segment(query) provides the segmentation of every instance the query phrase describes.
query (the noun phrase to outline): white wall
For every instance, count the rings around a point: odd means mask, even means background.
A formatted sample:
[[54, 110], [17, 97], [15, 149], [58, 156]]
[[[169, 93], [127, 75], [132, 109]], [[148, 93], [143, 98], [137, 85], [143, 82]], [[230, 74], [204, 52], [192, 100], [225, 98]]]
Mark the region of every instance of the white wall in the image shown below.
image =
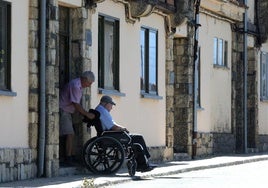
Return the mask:
[[11, 28], [12, 31], [11, 36], [12, 43], [11, 44], [12, 47], [11, 52], [12, 55], [11, 60], [11, 83], [12, 91], [17, 93], [17, 96], [13, 97], [7, 96], [0, 96], [0, 147], [28, 147], [28, 65], [28, 5], [28, 0], [11, 0], [12, 5]]
[[[198, 110], [197, 125], [198, 131], [203, 132], [217, 131], [218, 132], [230, 132], [231, 128], [231, 40], [231, 30], [230, 25], [228, 22], [220, 20], [204, 14], [200, 14], [200, 24], [202, 25], [199, 29], [199, 44], [201, 47], [201, 77], [200, 75], [201, 82], [201, 104], [202, 110]], [[217, 37], [228, 41], [228, 64], [227, 68], [215, 68], [213, 65], [213, 37]]]
[[[93, 15], [92, 21], [93, 29], [92, 27], [93, 50], [92, 52], [93, 56], [92, 63], [94, 72], [97, 73], [98, 67], [97, 68], [98, 56], [98, 14], [100, 13], [115, 17], [120, 19], [120, 91], [127, 95], [124, 97], [113, 96], [113, 97], [117, 104], [112, 110], [112, 114], [116, 122], [127, 127], [130, 131], [144, 135], [148, 146], [165, 146], [165, 129], [166, 119], [165, 112], [166, 110], [165, 103], [165, 40], [164, 17], [154, 14], [150, 15], [149, 17], [143, 18], [133, 24], [127, 23], [125, 19], [125, 8], [123, 4], [119, 3], [114, 3], [114, 1], [107, 0], [98, 4], [96, 11]], [[159, 35], [158, 44], [158, 76], [159, 95], [163, 97], [163, 100], [147, 99], [141, 98], [140, 93], [140, 49], [139, 45], [140, 37], [140, 29], [142, 25], [158, 29], [158, 37]], [[92, 85], [92, 108], [94, 108], [99, 102], [101, 95], [98, 94], [97, 86], [98, 80]]]

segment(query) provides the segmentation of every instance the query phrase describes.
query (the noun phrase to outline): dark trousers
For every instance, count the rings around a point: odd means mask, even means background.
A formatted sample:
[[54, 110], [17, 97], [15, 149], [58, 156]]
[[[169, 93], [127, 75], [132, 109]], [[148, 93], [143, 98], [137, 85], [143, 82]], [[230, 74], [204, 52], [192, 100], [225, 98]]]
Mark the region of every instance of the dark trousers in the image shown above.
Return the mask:
[[138, 166], [142, 166], [147, 165], [146, 162], [147, 164], [147, 159], [150, 158], [150, 154], [149, 153], [143, 137], [142, 135], [136, 134], [130, 134], [130, 135], [132, 139], [133, 144], [138, 144], [142, 146], [142, 148], [137, 148], [133, 151], [135, 151], [136, 158], [138, 165]]

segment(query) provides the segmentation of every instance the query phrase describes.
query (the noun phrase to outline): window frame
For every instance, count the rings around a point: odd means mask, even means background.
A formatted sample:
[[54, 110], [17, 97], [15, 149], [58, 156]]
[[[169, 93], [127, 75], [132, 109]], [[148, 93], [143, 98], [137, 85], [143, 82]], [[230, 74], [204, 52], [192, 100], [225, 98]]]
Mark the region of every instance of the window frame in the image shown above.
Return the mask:
[[217, 66], [226, 67], [228, 66], [228, 41], [221, 38], [215, 37], [213, 39], [213, 65]]
[[[120, 93], [119, 79], [120, 73], [119, 69], [120, 63], [119, 53], [120, 51], [120, 20], [111, 16], [108, 16], [103, 14], [99, 14], [98, 19], [98, 26], [99, 30], [98, 41], [98, 81], [99, 93], [109, 93], [113, 92], [116, 93]], [[113, 40], [113, 62], [112, 66], [113, 80], [112, 87], [114, 88], [110, 88], [106, 85], [105, 80], [105, 43], [105, 23], [109, 23], [113, 25], [113, 35], [115, 36]]]
[[196, 64], [197, 68], [197, 75], [198, 73], [197, 80], [197, 105], [200, 109], [201, 107], [201, 46], [198, 46], [198, 55], [197, 66]]
[[4, 78], [2, 87], [0, 84], [0, 95], [12, 96], [16, 96], [16, 93], [12, 92], [11, 89], [11, 39], [11, 16], [12, 12], [11, 11], [11, 3], [9, 2], [4, 1], [0, 1], [0, 9], [2, 9], [0, 17], [0, 25], [2, 24], [2, 26], [0, 26], [0, 35], [1, 42], [0, 47], [3, 46], [3, 47], [0, 51], [0, 63], [3, 63], [5, 75]]
[[[143, 26], [140, 29], [140, 56], [141, 62], [140, 67], [141, 65], [140, 78], [140, 90], [142, 97], [159, 98], [158, 93], [158, 30], [149, 27]], [[149, 53], [150, 47], [149, 49], [150, 41], [150, 33], [156, 34], [155, 35], [155, 42], [154, 40], [155, 46], [155, 55], [154, 59], [155, 59], [154, 63], [155, 67], [154, 67], [153, 71], [155, 75], [154, 77], [155, 89], [153, 90], [151, 89], [150, 84], [150, 74], [152, 69], [150, 69], [150, 51]], [[144, 32], [144, 36], [143, 37], [142, 32]], [[142, 42], [142, 37], [144, 39]], [[144, 42], [143, 44], [141, 43]]]
[[268, 100], [268, 53], [266, 52], [261, 52], [260, 61], [260, 100], [263, 101]]

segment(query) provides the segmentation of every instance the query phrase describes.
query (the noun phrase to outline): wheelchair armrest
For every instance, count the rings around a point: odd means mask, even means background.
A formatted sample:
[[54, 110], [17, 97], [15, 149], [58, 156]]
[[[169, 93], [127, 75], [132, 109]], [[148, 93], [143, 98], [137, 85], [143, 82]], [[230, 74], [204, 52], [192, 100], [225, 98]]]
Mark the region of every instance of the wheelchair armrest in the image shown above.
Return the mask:
[[103, 131], [101, 135], [102, 136], [109, 136], [114, 138], [118, 140], [120, 143], [129, 144], [132, 142], [132, 139], [129, 134], [125, 131]]

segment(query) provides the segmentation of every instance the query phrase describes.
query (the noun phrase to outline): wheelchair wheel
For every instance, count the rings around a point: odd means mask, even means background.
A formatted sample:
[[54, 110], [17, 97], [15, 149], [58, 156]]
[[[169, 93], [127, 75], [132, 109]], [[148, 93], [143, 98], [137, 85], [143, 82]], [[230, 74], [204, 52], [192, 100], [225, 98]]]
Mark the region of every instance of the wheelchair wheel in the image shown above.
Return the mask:
[[98, 136], [94, 137], [90, 139], [83, 145], [82, 156], [82, 157], [84, 164], [89, 171], [93, 172], [89, 165], [88, 164], [87, 160], [88, 156], [88, 152], [87, 149], [90, 143], [91, 143], [99, 137], [96, 137]]
[[130, 159], [129, 159], [127, 163], [128, 172], [130, 176], [134, 176], [136, 172], [137, 167], [137, 163], [134, 157]]
[[93, 141], [89, 140], [84, 146], [83, 153], [83, 158], [86, 165], [88, 169], [94, 173], [101, 174], [111, 174], [116, 172], [119, 170], [123, 163], [125, 158], [124, 154], [124, 150], [123, 147], [120, 142], [115, 139], [111, 137], [106, 136], [102, 136], [92, 140]]

